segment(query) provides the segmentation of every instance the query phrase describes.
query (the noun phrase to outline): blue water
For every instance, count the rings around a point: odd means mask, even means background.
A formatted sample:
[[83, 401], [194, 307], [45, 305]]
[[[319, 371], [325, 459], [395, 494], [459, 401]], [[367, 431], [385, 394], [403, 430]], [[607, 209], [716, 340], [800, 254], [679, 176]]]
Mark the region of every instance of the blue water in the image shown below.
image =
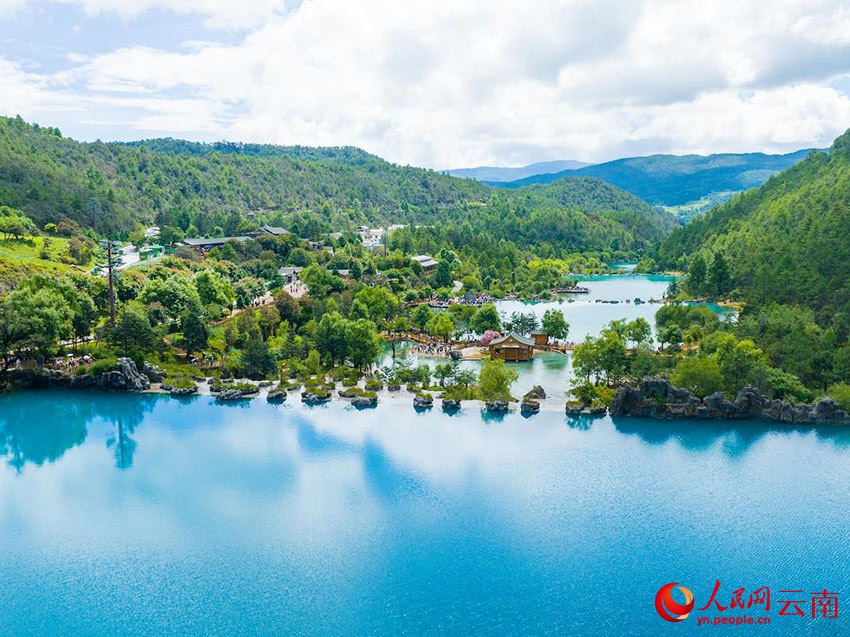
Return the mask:
[[[489, 420], [470, 407], [452, 418], [437, 411], [418, 415], [405, 403], [359, 412], [340, 402], [312, 410], [295, 403], [275, 407], [258, 400], [227, 408], [206, 397], [182, 400], [163, 397], [43, 392], [0, 397], [0, 564], [1, 573], [0, 635], [288, 634], [313, 635], [691, 635], [697, 630], [694, 616], [676, 626], [657, 617], [652, 602], [658, 587], [675, 580], [690, 588], [701, 606], [719, 578], [725, 598], [740, 586], [782, 588], [823, 589], [850, 595], [850, 551], [847, 518], [850, 502], [850, 431], [601, 419], [568, 420], [560, 413]], [[838, 635], [850, 632], [849, 610], [836, 620], [778, 617], [775, 600], [770, 627], [715, 627], [719, 634]]]
[[[646, 319], [654, 329], [654, 316], [661, 306], [660, 301], [673, 278], [660, 275], [606, 275], [594, 277], [584, 277], [580, 284], [591, 291], [587, 294], [577, 294], [563, 295], [557, 300], [527, 303], [519, 301], [498, 301], [495, 306], [504, 317], [514, 312], [534, 312], [540, 320], [546, 310], [553, 308], [563, 312], [570, 326], [569, 340], [577, 343], [582, 342], [589, 336], [596, 336], [611, 321], [617, 319], [633, 320], [639, 317]], [[645, 303], [634, 304], [634, 298], [641, 298]], [[620, 301], [616, 304], [596, 302], [603, 301]], [[649, 299], [655, 299], [656, 303], [649, 303]]]

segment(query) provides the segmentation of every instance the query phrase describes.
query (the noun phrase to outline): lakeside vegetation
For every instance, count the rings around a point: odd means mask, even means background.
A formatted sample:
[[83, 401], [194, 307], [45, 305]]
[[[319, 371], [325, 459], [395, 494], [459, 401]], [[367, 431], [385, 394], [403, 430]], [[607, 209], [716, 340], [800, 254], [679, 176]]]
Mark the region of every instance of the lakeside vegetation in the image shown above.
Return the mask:
[[[160, 365], [182, 386], [195, 375], [323, 385], [333, 380], [354, 384], [406, 385], [413, 391], [439, 391], [452, 398], [509, 401], [516, 370], [497, 361], [485, 362], [476, 377], [448, 362], [433, 371], [400, 355], [391, 367], [376, 369], [383, 345], [412, 334], [444, 347], [453, 341], [484, 342], [505, 331], [526, 335], [541, 327], [552, 339], [567, 340], [570, 317], [548, 312], [540, 325], [533, 314], [502, 317], [490, 301], [500, 297], [547, 298], [554, 290], [575, 283], [574, 273], [608, 272], [614, 260], [643, 257], [641, 270], [679, 269], [687, 273], [670, 291], [676, 299], [740, 300], [744, 308], [737, 322], [723, 322], [709, 308], [670, 304], [658, 310], [655, 340], [648, 321], [615, 322], [574, 349], [572, 400], [591, 406], [608, 404], [619, 383], [658, 374], [701, 397], [753, 385], [769, 396], [803, 403], [827, 393], [848, 406], [850, 371], [850, 313], [845, 242], [850, 166], [848, 135], [838, 139], [829, 153], [814, 153], [794, 168], [669, 235], [676, 222], [631, 195], [590, 178], [512, 191], [493, 191], [484, 185], [418, 169], [394, 166], [356, 149], [194, 144], [168, 140], [123, 144], [80, 144], [17, 119], [0, 119], [0, 246], [0, 341], [8, 368], [87, 354], [104, 370], [120, 356]], [[116, 237], [140, 246], [156, 241], [174, 246], [174, 253], [123, 271], [111, 280], [92, 268], [105, 265], [103, 239]], [[357, 225], [404, 221], [381, 245], [368, 247], [357, 233]], [[202, 250], [178, 244], [182, 238], [201, 234], [238, 237]], [[836, 246], [817, 261], [794, 243], [813, 249], [827, 236]], [[434, 310], [422, 300], [444, 302], [465, 293], [474, 299]], [[300, 269], [295, 285], [281, 272], [284, 266]], [[414, 255], [431, 255], [436, 264], [426, 270]], [[286, 232], [262, 233], [263, 224], [279, 224]], [[147, 223], [157, 223], [158, 237], [144, 235]]]

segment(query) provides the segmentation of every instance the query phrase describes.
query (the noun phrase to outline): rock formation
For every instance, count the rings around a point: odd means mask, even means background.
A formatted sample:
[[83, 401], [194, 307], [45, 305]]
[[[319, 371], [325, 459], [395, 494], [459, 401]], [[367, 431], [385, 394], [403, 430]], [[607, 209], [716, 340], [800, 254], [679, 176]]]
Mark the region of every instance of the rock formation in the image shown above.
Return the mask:
[[610, 413], [615, 416], [628, 416], [669, 419], [758, 419], [778, 422], [806, 424], [850, 424], [850, 416], [831, 398], [823, 398], [813, 405], [792, 404], [782, 400], [769, 398], [756, 388], [746, 387], [740, 391], [734, 401], [730, 401], [723, 393], [718, 392], [701, 400], [689, 391], [675, 387], [669, 381], [656, 377], [643, 378], [637, 387], [629, 386], [621, 387], [616, 394], [610, 408]]

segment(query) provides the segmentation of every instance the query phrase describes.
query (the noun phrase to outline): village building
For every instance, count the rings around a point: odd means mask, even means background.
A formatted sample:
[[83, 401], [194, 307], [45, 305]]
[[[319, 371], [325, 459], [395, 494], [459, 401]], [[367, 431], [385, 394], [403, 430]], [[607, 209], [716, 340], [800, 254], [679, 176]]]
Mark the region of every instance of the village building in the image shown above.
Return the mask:
[[528, 361], [533, 358], [535, 341], [529, 338], [524, 337], [514, 332], [493, 340], [489, 343], [489, 351], [491, 359], [512, 362]]
[[531, 337], [534, 341], [535, 347], [546, 347], [548, 344], [548, 334], [543, 331], [536, 330], [531, 332]]
[[299, 274], [303, 269], [302, 267], [292, 266], [284, 266], [286, 267], [281, 267], [278, 271], [279, 276], [283, 277], [285, 285], [292, 284], [298, 281]]
[[366, 226], [358, 227], [358, 233], [362, 241], [364, 249], [373, 250], [383, 245], [386, 232], [383, 228], [370, 228]]
[[249, 241], [252, 237], [244, 236], [238, 236], [234, 237], [213, 237], [187, 238], [180, 242], [180, 245], [187, 246], [197, 251], [206, 251], [218, 246], [223, 245], [231, 241], [237, 241], [242, 242]]
[[425, 272], [428, 273], [435, 271], [439, 263], [439, 262], [432, 257], [427, 255], [419, 255], [412, 257], [413, 262], [418, 262]]
[[278, 236], [287, 235], [291, 233], [284, 228], [272, 226], [264, 225], [260, 229], [263, 233]]

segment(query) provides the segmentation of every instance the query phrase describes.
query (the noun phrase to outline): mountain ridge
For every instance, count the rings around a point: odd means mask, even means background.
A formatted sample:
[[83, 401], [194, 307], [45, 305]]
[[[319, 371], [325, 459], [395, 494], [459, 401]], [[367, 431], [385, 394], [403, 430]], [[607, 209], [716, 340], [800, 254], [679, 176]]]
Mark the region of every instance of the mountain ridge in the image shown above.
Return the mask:
[[477, 181], [499, 183], [513, 181], [537, 175], [548, 174], [586, 167], [593, 164], [586, 162], [571, 160], [555, 160], [551, 161], [538, 162], [523, 166], [513, 167], [484, 166], [444, 170], [443, 173], [456, 177], [473, 179]]
[[836, 139], [828, 151], [813, 151], [802, 161], [770, 179], [759, 188], [742, 193], [675, 232], [660, 244], [657, 257], [660, 266], [686, 269], [698, 253], [706, 259], [721, 251], [731, 266], [731, 285], [746, 301], [761, 305], [771, 303], [800, 304], [825, 314], [850, 311], [850, 244], [845, 240], [850, 223], [850, 130]]
[[561, 178], [585, 176], [598, 178], [625, 190], [654, 205], [675, 206], [687, 204], [719, 192], [739, 192], [761, 185], [770, 177], [804, 159], [813, 149], [803, 149], [785, 154], [748, 153], [728, 153], [708, 155], [680, 155], [658, 154], [641, 157], [622, 158], [581, 168], [543, 175], [537, 175], [510, 182], [487, 182], [491, 187], [518, 188], [534, 184], [551, 183]]

